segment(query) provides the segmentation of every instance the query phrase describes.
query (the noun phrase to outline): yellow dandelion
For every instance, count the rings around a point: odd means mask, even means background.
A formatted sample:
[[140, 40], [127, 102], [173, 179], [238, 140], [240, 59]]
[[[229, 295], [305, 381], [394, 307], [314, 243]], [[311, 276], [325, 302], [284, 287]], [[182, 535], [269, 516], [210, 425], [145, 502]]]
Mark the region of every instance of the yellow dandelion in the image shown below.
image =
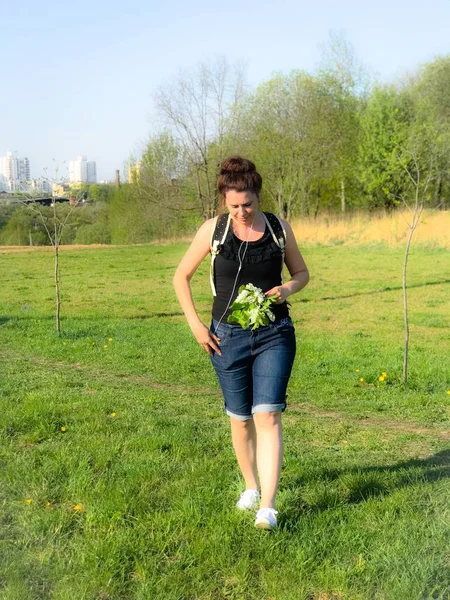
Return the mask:
[[105, 349], [109, 347], [108, 346], [107, 344], [103, 344], [105, 345], [103, 346]]
[[360, 382], [364, 382], [364, 378], [361, 377], [359, 380]]
[[385, 379], [387, 377], [387, 373], [386, 372], [382, 372], [381, 374]]
[[447, 390], [447, 394], [450, 395], [450, 390]]
[[26, 498], [25, 501], [25, 503], [30, 504], [32, 503], [32, 499], [30, 498]]
[[382, 382], [386, 379], [385, 378], [382, 374], [381, 377], [380, 375], [378, 379], [381, 383]]
[[111, 417], [114, 417], [112, 418], [116, 417], [116, 412], [112, 412], [111, 415]]
[[108, 338], [108, 341], [111, 342], [114, 340], [112, 338]]
[[76, 511], [80, 512], [84, 510], [84, 508], [82, 504], [78, 504], [74, 505], [73, 509]]
[[360, 369], [358, 368], [357, 367], [356, 372], [360, 372]]
[[64, 432], [67, 430], [66, 426], [61, 426], [61, 431]]
[[50, 507], [51, 505], [51, 504], [48, 500], [45, 505], [46, 507]]

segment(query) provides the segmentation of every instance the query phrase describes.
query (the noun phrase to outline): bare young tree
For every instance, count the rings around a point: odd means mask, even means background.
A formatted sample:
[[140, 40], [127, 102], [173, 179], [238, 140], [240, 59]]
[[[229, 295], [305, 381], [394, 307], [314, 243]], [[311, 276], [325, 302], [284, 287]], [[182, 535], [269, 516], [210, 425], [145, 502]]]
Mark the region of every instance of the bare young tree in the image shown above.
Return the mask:
[[63, 231], [68, 225], [70, 217], [75, 207], [79, 205], [82, 199], [82, 193], [69, 197], [69, 209], [66, 214], [61, 215], [57, 208], [57, 188], [53, 184], [58, 181], [58, 177], [59, 167], [55, 168], [55, 179], [51, 180], [46, 175], [43, 179], [51, 188], [51, 205], [52, 211], [50, 216], [43, 210], [43, 206], [35, 195], [26, 192], [22, 194], [21, 202], [38, 217], [42, 224], [46, 233], [48, 239], [54, 250], [54, 276], [56, 309], [55, 314], [56, 330], [59, 335], [61, 332], [61, 286], [59, 252]]
[[408, 377], [408, 362], [409, 340], [410, 335], [408, 313], [407, 280], [407, 269], [409, 256], [413, 235], [420, 222], [421, 217], [430, 189], [431, 184], [434, 178], [434, 171], [433, 167], [434, 159], [434, 155], [432, 152], [429, 158], [429, 164], [424, 168], [421, 159], [416, 151], [412, 150], [405, 150], [402, 157], [397, 157], [409, 180], [409, 186], [406, 193], [399, 196], [411, 217], [405, 219], [409, 229], [403, 262], [402, 277], [403, 303], [404, 323], [405, 331], [403, 361], [403, 369], [402, 380], [406, 385]]
[[227, 140], [235, 135], [238, 128], [235, 107], [241, 101], [244, 91], [244, 67], [240, 65], [229, 66], [224, 57], [219, 57], [212, 63], [200, 63], [189, 72], [180, 70], [176, 78], [171, 82], [162, 87], [156, 95], [157, 108], [162, 117], [184, 148], [195, 180], [197, 199], [199, 203], [202, 217], [206, 219], [215, 215], [217, 208], [217, 193], [215, 187], [218, 163], [222, 160], [227, 149]]

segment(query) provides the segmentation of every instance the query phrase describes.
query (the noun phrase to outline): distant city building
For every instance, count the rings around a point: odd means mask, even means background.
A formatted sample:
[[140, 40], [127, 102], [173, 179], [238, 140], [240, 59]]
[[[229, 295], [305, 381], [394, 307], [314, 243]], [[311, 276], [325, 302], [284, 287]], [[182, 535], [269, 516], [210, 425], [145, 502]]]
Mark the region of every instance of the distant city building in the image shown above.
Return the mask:
[[29, 189], [33, 191], [48, 193], [51, 193], [52, 189], [52, 187], [50, 183], [47, 179], [32, 179], [29, 183]]
[[87, 157], [85, 156], [79, 155], [76, 161], [70, 161], [69, 166], [69, 182], [85, 182], [87, 178]]
[[52, 193], [56, 196], [60, 197], [64, 197], [64, 196], [68, 197], [70, 193], [70, 185], [67, 183], [61, 182], [63, 183], [52, 183], [51, 188]]
[[69, 181], [72, 183], [96, 183], [97, 179], [96, 172], [96, 165], [95, 161], [87, 161], [87, 157], [84, 155], [79, 155], [76, 161], [70, 161], [69, 166]]
[[13, 192], [17, 190], [21, 190], [28, 185], [30, 178], [30, 164], [28, 158], [17, 158], [12, 151], [8, 151], [6, 157], [0, 157], [0, 189]]
[[133, 165], [129, 165], [128, 170], [128, 182], [131, 183], [137, 183], [139, 180], [141, 172], [142, 166], [142, 161], [138, 161]]
[[21, 182], [25, 182], [30, 180], [31, 179], [30, 172], [30, 164], [28, 158], [24, 158], [22, 159], [17, 159], [18, 171], [18, 180]]
[[87, 182], [90, 183], [96, 183], [97, 179], [96, 170], [96, 165], [95, 161], [88, 161], [87, 164]]

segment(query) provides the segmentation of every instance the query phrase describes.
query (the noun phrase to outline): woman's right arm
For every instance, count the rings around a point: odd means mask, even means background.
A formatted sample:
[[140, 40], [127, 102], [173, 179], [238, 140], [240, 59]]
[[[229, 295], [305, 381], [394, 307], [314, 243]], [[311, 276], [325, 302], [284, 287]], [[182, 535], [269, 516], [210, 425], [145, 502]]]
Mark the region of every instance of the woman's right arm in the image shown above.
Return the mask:
[[173, 283], [178, 300], [185, 315], [189, 326], [194, 336], [203, 349], [211, 355], [215, 352], [221, 354], [218, 346], [219, 338], [211, 333], [209, 329], [200, 319], [196, 311], [193, 300], [190, 284], [191, 279], [198, 267], [210, 251], [210, 242], [212, 233], [212, 229], [214, 220], [210, 219], [203, 224], [197, 232], [189, 248], [179, 264], [173, 279]]

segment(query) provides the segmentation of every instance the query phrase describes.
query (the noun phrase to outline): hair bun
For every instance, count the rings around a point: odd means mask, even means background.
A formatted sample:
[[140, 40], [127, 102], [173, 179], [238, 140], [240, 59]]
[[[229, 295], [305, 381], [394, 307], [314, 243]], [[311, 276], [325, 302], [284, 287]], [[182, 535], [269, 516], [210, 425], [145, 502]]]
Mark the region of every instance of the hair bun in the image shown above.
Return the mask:
[[239, 156], [230, 157], [223, 161], [221, 165], [220, 174], [223, 175], [230, 173], [238, 174], [239, 173], [247, 173], [256, 172], [256, 168], [254, 164], [250, 161]]
[[217, 189], [222, 199], [222, 204], [225, 204], [225, 197], [227, 192], [233, 190], [239, 193], [244, 192], [250, 192], [254, 194], [259, 198], [262, 185], [262, 180], [261, 176], [257, 171], [253, 162], [240, 156], [232, 156], [225, 159], [220, 166], [220, 172], [217, 183]]

